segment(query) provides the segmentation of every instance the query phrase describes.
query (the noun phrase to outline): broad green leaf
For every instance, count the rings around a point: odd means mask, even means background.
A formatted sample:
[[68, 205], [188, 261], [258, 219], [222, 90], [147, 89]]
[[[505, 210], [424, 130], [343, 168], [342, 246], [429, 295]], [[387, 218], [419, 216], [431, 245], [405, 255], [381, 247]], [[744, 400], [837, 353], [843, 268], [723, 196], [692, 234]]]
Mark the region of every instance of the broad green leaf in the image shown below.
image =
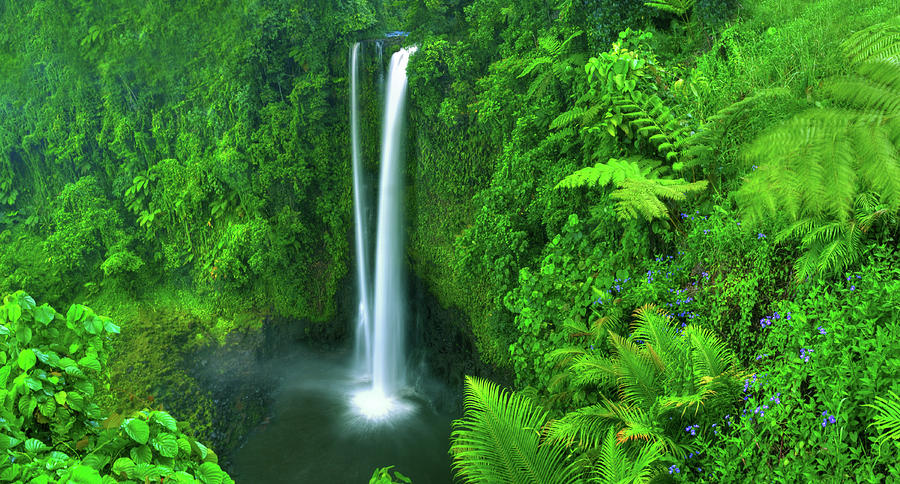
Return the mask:
[[21, 466], [17, 464], [13, 464], [5, 469], [0, 474], [0, 481], [5, 482], [16, 482], [21, 472]]
[[138, 447], [132, 448], [130, 452], [130, 456], [136, 464], [145, 463], [151, 462], [152, 458], [152, 450], [147, 445], [143, 445]]
[[15, 445], [19, 442], [18, 440], [5, 434], [0, 433], [0, 451], [4, 451]]
[[91, 356], [86, 356], [77, 361], [79, 366], [88, 368], [97, 372], [101, 371], [101, 366], [99, 361], [95, 357]]
[[175, 436], [169, 433], [161, 433], [154, 438], [151, 442], [151, 445], [164, 457], [175, 457], [178, 452], [178, 445]]
[[45, 326], [54, 320], [55, 312], [49, 305], [45, 304], [35, 309], [34, 313], [34, 317], [35, 321], [44, 325]]
[[76, 304], [71, 306], [67, 312], [66, 317], [68, 323], [73, 324], [81, 320], [84, 313], [84, 308], [80, 305]]
[[63, 391], [58, 391], [54, 396], [54, 397], [56, 401], [59, 405], [65, 405], [66, 403], [67, 396], [67, 392]]
[[172, 432], [177, 431], [177, 420], [166, 412], [162, 411], [154, 411], [151, 415], [151, 420], [155, 421], [168, 430]]
[[189, 456], [191, 452], [191, 447], [190, 443], [187, 438], [182, 436], [177, 439], [177, 442], [180, 452]]
[[70, 484], [102, 484], [102, 479], [100, 476], [98, 471], [90, 467], [83, 465], [75, 466], [72, 471], [71, 477], [67, 482]]
[[82, 380], [72, 383], [73, 387], [81, 393], [89, 397], [94, 395], [95, 391], [93, 383], [88, 380]]
[[23, 309], [28, 310], [34, 309], [36, 305], [36, 303], [32, 296], [28, 295], [25, 295], [21, 300], [21, 304], [23, 308]]
[[85, 375], [82, 370], [75, 365], [69, 365], [64, 368], [64, 370], [67, 374], [81, 378], [85, 378]]
[[6, 326], [4, 325], [0, 325], [0, 336], [7, 336], [11, 334], [11, 333], [10, 329]]
[[22, 309], [18, 303], [14, 302], [10, 304], [8, 312], [8, 317], [11, 322], [14, 323], [18, 322], [22, 314]]
[[100, 318], [93, 317], [89, 317], [84, 319], [83, 324], [85, 331], [92, 335], [97, 335], [102, 331], [103, 327], [103, 322], [98, 319]]
[[149, 438], [150, 430], [148, 424], [142, 420], [133, 418], [131, 419], [127, 419], [124, 423], [124, 428], [127, 435], [140, 444], [146, 444]]
[[132, 459], [126, 457], [122, 457], [117, 459], [114, 463], [112, 467], [113, 473], [118, 474], [123, 474], [126, 476], [130, 476], [131, 472], [134, 468], [136, 464]]
[[198, 482], [194, 477], [187, 473], [183, 471], [179, 471], [169, 477], [173, 484], [193, 484]]
[[111, 321], [109, 320], [108, 320], [104, 322], [104, 329], [109, 333], [115, 334], [119, 334], [120, 332], [120, 327]]
[[137, 463], [131, 473], [130, 477], [143, 482], [152, 481], [157, 481], [163, 474], [163, 470], [158, 466], [151, 463]]
[[25, 385], [32, 391], [38, 391], [43, 389], [43, 385], [41, 381], [31, 376], [27, 376], [24, 380]]
[[56, 404], [53, 398], [49, 398], [40, 405], [40, 410], [41, 414], [50, 419], [54, 414], [56, 409]]
[[51, 449], [45, 443], [39, 440], [34, 438], [30, 438], [25, 441], [25, 448], [28, 453], [34, 455], [40, 452]]
[[37, 405], [36, 399], [32, 396], [25, 397], [24, 396], [19, 399], [17, 406], [21, 416], [26, 416], [31, 417]]
[[202, 482], [205, 484], [221, 484], [224, 482], [225, 474], [217, 464], [210, 462], [204, 462], [199, 468], [197, 474]]
[[20, 344], [28, 344], [32, 340], [33, 334], [31, 328], [25, 325], [19, 325], [16, 331], [16, 338]]
[[18, 365], [21, 369], [26, 371], [30, 369], [35, 366], [37, 359], [35, 353], [29, 348], [21, 351], [18, 356]]
[[[105, 468], [112, 458], [103, 454], [92, 453], [82, 458], [82, 464], [86, 465], [95, 469], [101, 470]], [[85, 446], [89, 445], [89, 441], [86, 436], [83, 441]], [[84, 448], [82, 447], [75, 447], [78, 448]], [[81, 444], [81, 440], [80, 442], [77, 444]]]
[[0, 370], [0, 388], [6, 388], [9, 375], [11, 370], [10, 366], [4, 366]]
[[72, 409], [81, 412], [84, 408], [84, 397], [76, 392], [68, 392], [66, 398], [68, 406]]
[[206, 458], [208, 451], [207, 447], [198, 441], [194, 440], [193, 439], [192, 444], [193, 450], [200, 456], [201, 460]]

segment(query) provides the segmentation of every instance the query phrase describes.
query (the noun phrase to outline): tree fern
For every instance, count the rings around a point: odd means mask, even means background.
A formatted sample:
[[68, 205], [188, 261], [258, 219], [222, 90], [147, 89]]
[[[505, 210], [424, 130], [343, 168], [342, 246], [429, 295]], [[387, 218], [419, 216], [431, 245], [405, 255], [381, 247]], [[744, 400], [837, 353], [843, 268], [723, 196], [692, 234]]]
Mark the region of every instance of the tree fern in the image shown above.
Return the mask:
[[[666, 426], [672, 413], [700, 412], [701, 408], [731, 403], [740, 386], [740, 375], [736, 367], [733, 353], [711, 332], [693, 325], [688, 326], [679, 336], [671, 316], [654, 306], [648, 305], [635, 311], [633, 332], [628, 338], [608, 332], [611, 350], [608, 356], [577, 349], [570, 350], [569, 355], [574, 355], [569, 370], [573, 375], [571, 384], [584, 389], [605, 390], [601, 393], [602, 403], [578, 409], [550, 423], [548, 433], [550, 438], [577, 444], [583, 448], [595, 448], [604, 434], [613, 428], [620, 442], [643, 440], [657, 443], [669, 451], [680, 452], [684, 449], [676, 437], [666, 435]], [[611, 385], [616, 385], [618, 398], [614, 401], [606, 390]]]
[[880, 434], [875, 441], [880, 444], [887, 440], [900, 440], [900, 396], [890, 390], [888, 398], [875, 397], [875, 404], [866, 404], [865, 406], [875, 409], [878, 414], [870, 425], [875, 427], [879, 430]]
[[655, 464], [661, 456], [661, 445], [655, 442], [649, 445], [642, 445], [638, 453], [634, 458], [630, 457], [624, 446], [620, 445], [616, 438], [615, 432], [610, 430], [601, 445], [599, 458], [594, 468], [594, 474], [589, 481], [600, 484], [636, 484], [648, 482], [660, 472]]
[[499, 386], [486, 380], [467, 376], [464, 402], [465, 412], [463, 418], [454, 421], [450, 451], [454, 458], [453, 467], [459, 478], [465, 482], [538, 483], [566, 483], [575, 481], [579, 467], [569, 459], [567, 447], [558, 441], [542, 441], [540, 432], [547, 419], [547, 413], [535, 405], [527, 398], [501, 390]]
[[754, 111], [771, 104], [775, 100], [787, 98], [792, 94], [786, 89], [780, 88], [762, 90], [722, 109], [707, 119], [699, 129], [682, 143], [685, 148], [682, 150], [681, 165], [672, 165], [676, 170], [699, 166], [704, 167], [717, 161], [722, 154], [723, 146], [728, 134], [733, 128], [741, 126], [740, 121], [746, 118]]
[[855, 63], [860, 63], [872, 60], [900, 60], [900, 17], [895, 17], [889, 21], [871, 26], [854, 34], [844, 42], [842, 46], [847, 56]]
[[647, 94], [636, 90], [611, 97], [613, 107], [607, 117], [611, 120], [612, 124], [624, 130], [630, 137], [637, 135], [651, 143], [663, 158], [667, 161], [677, 160], [687, 128], [682, 123], [656, 94]]
[[[788, 227], [779, 234], [778, 240], [799, 239], [804, 254], [795, 262], [795, 279], [800, 280], [817, 273], [842, 271], [859, 258], [864, 234], [875, 220], [889, 220], [900, 211], [900, 64], [892, 53], [900, 49], [896, 35], [898, 19], [868, 29], [874, 40], [870, 42], [857, 33], [844, 45], [853, 62], [861, 61], [854, 75], [830, 79], [823, 89], [838, 107], [808, 109], [756, 140], [746, 150], [746, 156], [760, 166], [748, 178], [736, 196], [745, 216], [751, 224], [778, 217]], [[878, 200], [876, 208], [869, 201]]]
[[579, 170], [568, 176], [558, 183], [556, 188], [574, 188], [583, 186], [600, 187], [613, 184], [616, 188], [610, 196], [617, 201], [616, 210], [619, 218], [625, 220], [643, 218], [649, 220], [667, 217], [669, 208], [665, 201], [684, 201], [689, 193], [705, 190], [708, 182], [704, 181], [689, 183], [682, 179], [670, 179], [661, 177], [660, 161], [638, 157], [620, 160], [613, 158], [606, 162]]

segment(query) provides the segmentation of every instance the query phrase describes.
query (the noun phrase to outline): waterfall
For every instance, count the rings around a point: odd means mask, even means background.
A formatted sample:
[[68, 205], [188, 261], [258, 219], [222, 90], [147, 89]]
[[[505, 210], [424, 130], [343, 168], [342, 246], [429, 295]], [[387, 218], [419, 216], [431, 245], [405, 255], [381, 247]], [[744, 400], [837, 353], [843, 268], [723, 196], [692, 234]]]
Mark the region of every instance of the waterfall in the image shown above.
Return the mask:
[[354, 396], [353, 400], [358, 410], [370, 419], [378, 419], [407, 408], [397, 397], [406, 382], [405, 317], [406, 294], [404, 252], [404, 176], [405, 104], [407, 85], [406, 69], [410, 56], [416, 51], [415, 47], [399, 50], [391, 58], [387, 79], [382, 136], [373, 293], [374, 297], [370, 305], [367, 283], [368, 277], [365, 253], [364, 197], [362, 197], [362, 168], [358, 115], [358, 43], [351, 49], [351, 120], [354, 173], [354, 202], [356, 206], [356, 239], [360, 286], [360, 301], [356, 349], [359, 367], [365, 371], [371, 371], [371, 388]]
[[355, 237], [359, 304], [357, 316], [355, 351], [355, 362], [357, 370], [366, 378], [372, 377], [372, 329], [369, 281], [369, 273], [366, 254], [367, 248], [365, 216], [366, 208], [363, 181], [364, 168], [362, 158], [359, 119], [359, 96], [358, 87], [360, 42], [352, 46], [350, 56], [350, 81], [351, 131], [354, 217], [355, 221]]
[[405, 103], [407, 84], [406, 69], [410, 55], [416, 50], [412, 47], [393, 54], [388, 73], [386, 100], [383, 127], [376, 248], [375, 277], [373, 361], [373, 389], [375, 393], [388, 396], [396, 393], [405, 382], [405, 349], [404, 340], [405, 326], [404, 241], [404, 220], [403, 215], [404, 201], [403, 157]]

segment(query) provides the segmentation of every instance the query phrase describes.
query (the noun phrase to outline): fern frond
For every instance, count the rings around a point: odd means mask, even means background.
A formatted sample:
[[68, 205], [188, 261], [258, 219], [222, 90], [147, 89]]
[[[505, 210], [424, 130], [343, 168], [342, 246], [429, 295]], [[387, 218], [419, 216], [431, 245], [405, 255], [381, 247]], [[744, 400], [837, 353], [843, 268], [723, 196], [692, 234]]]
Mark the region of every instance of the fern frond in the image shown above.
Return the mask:
[[559, 114], [550, 124], [549, 128], [554, 130], [563, 128], [569, 126], [584, 116], [586, 109], [576, 105], [570, 109]]
[[842, 43], [843, 50], [853, 63], [861, 63], [874, 60], [889, 60], [900, 61], [900, 17], [895, 17], [887, 21], [871, 26], [854, 34]]
[[611, 386], [615, 384], [618, 376], [618, 372], [612, 361], [608, 358], [587, 354], [575, 359], [573, 363], [570, 367], [570, 371], [573, 376], [573, 384], [579, 387], [592, 385], [601, 386]]
[[661, 98], [655, 94], [648, 95], [638, 91], [633, 91], [624, 95], [613, 96], [611, 100], [614, 111], [621, 113], [627, 123], [631, 126], [635, 133], [641, 136], [657, 148], [658, 152], [668, 161], [677, 158], [679, 154], [675, 147], [681, 145], [683, 130], [681, 122], [665, 104]]
[[580, 408], [565, 414], [562, 418], [551, 421], [547, 429], [547, 436], [549, 441], [563, 442], [571, 445], [576, 443], [583, 448], [594, 448], [598, 446], [603, 435], [610, 430], [617, 431], [617, 424], [621, 421], [616, 412], [608, 406], [613, 404], [607, 400], [603, 403]]
[[633, 331], [632, 338], [642, 340], [656, 348], [656, 351], [662, 355], [662, 359], [666, 360], [670, 349], [675, 341], [676, 333], [674, 326], [671, 324], [667, 313], [659, 308], [651, 304], [647, 304], [634, 311], [633, 315], [636, 323]]
[[897, 62], [882, 60], [863, 63], [858, 69], [857, 75], [833, 79], [828, 82], [825, 87], [825, 92], [836, 101], [850, 106], [854, 109], [862, 112], [869, 111], [875, 111], [885, 116], [894, 116], [900, 113], [900, 69]]
[[662, 391], [659, 373], [655, 370], [655, 366], [639, 347], [632, 342], [610, 332], [610, 338], [616, 352], [615, 363], [620, 396], [625, 402], [647, 406], [651, 405]]
[[573, 481], [577, 474], [577, 466], [569, 461], [567, 448], [561, 442], [541, 441], [540, 430], [547, 421], [547, 413], [522, 396], [501, 390], [499, 386], [486, 380], [467, 376], [464, 405], [466, 410], [463, 418], [454, 421], [451, 439], [451, 453], [454, 459], [453, 468], [459, 478], [466, 482], [532, 482], [565, 483]]
[[900, 440], [900, 396], [891, 391], [888, 391], [888, 398], [875, 397], [875, 404], [866, 404], [863, 406], [873, 408], [878, 414], [869, 426], [875, 426], [881, 434], [875, 439], [876, 443], [880, 444], [888, 440]]
[[688, 184], [683, 179], [671, 180], [628, 179], [622, 183], [622, 187], [611, 194], [610, 198], [618, 200], [616, 210], [620, 219], [636, 219], [642, 217], [649, 221], [658, 218], [664, 218], [668, 213], [668, 208], [661, 200], [682, 201], [686, 199], [686, 193], [704, 191], [709, 183], [705, 180]]
[[715, 336], [710, 330], [690, 324], [685, 330], [685, 335], [689, 338], [692, 348], [691, 353], [695, 377], [698, 381], [704, 377], [715, 377], [729, 370], [734, 366], [735, 358], [725, 343]]

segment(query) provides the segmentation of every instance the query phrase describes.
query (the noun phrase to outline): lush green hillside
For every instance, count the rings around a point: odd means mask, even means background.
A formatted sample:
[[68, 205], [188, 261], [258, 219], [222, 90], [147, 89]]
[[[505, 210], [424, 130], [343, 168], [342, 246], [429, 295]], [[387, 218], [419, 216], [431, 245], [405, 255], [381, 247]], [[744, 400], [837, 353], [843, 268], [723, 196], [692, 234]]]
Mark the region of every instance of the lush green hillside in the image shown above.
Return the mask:
[[[10, 293], [2, 318], [7, 367], [26, 376], [7, 385], [4, 472], [20, 454], [50, 459], [50, 448], [27, 447], [31, 437], [73, 459], [46, 474], [61, 482], [84, 466], [120, 479], [132, 473], [61, 448], [98, 429], [46, 430], [45, 414], [23, 397], [38, 369], [13, 324], [47, 319], [19, 289], [59, 308], [87, 302], [118, 319], [126, 334], [111, 347], [110, 366], [118, 397], [175, 374], [164, 353], [194, 349], [238, 329], [253, 331], [265, 315], [328, 321], [336, 313], [335, 295], [352, 261], [347, 59], [350, 43], [402, 28], [418, 49], [410, 64], [408, 165], [409, 263], [443, 305], [459, 309], [483, 359], [514, 378], [513, 394], [477, 377], [467, 381], [465, 413], [452, 436], [453, 467], [463, 481], [506, 482], [679, 480], [688, 482], [887, 481], [900, 477], [900, 252], [900, 7], [893, 1], [531, 0], [394, 0], [197, 2], [183, 5], [48, 0], [4, 3], [0, 11], [0, 293]], [[146, 377], [132, 382], [121, 373], [136, 354], [150, 363]], [[201, 470], [203, 457], [188, 451], [185, 470]], [[195, 428], [211, 417], [206, 408], [191, 415]], [[188, 341], [173, 349], [150, 341]]]

